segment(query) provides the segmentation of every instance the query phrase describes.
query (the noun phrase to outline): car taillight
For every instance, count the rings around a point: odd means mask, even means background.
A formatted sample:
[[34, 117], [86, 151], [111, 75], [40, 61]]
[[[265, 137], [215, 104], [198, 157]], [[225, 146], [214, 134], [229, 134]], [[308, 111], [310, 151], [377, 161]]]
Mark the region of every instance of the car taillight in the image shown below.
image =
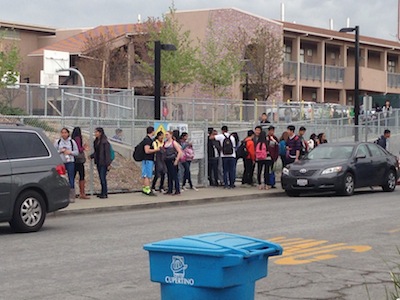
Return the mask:
[[65, 175], [66, 173], [66, 169], [64, 164], [61, 164], [56, 166], [56, 170], [59, 175]]

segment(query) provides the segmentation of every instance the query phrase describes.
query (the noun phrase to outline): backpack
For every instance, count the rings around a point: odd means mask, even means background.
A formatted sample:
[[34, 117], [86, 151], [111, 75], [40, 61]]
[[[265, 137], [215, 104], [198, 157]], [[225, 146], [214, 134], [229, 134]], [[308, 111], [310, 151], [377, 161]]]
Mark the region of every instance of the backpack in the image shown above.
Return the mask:
[[[71, 151], [75, 150], [74, 149], [72, 139], [70, 139], [71, 147]], [[59, 139], [57, 145], [58, 143], [58, 149], [61, 141], [61, 139]]]
[[224, 134], [225, 137], [223, 141], [222, 148], [222, 153], [225, 155], [229, 155], [233, 154], [233, 147], [231, 139], [230, 140], [231, 135], [227, 136]]
[[140, 143], [135, 146], [133, 153], [133, 159], [138, 162], [144, 160], [145, 156], [144, 146], [143, 141], [144, 141], [143, 139]]
[[191, 161], [193, 160], [195, 155], [194, 152], [193, 148], [188, 146], [189, 147], [186, 147], [183, 151], [184, 162], [185, 161]]
[[380, 137], [374, 141], [374, 143], [379, 145], [380, 143], [381, 138]]
[[237, 158], [241, 158], [245, 159], [248, 156], [247, 143], [244, 139], [239, 146], [236, 152], [236, 156]]
[[267, 147], [265, 143], [258, 143], [256, 146], [255, 152], [256, 160], [266, 160], [267, 158]]
[[115, 152], [110, 142], [110, 157], [112, 162], [115, 158]]

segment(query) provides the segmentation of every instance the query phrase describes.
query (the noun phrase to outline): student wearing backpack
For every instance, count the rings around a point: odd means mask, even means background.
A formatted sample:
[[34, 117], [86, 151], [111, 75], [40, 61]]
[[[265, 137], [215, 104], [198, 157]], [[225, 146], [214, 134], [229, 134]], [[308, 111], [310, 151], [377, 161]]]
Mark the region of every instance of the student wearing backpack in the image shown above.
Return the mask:
[[[265, 131], [262, 131], [259, 136], [258, 140], [255, 147], [255, 155], [257, 166], [257, 175], [258, 189], [261, 190], [265, 189], [269, 189], [267, 184], [268, 182], [269, 171], [269, 167], [271, 164], [271, 158], [270, 156], [268, 160], [268, 144], [267, 137]], [[261, 180], [261, 175], [263, 171], [264, 169], [263, 178], [263, 183]]]
[[111, 155], [110, 144], [106, 136], [102, 127], [97, 127], [94, 132], [95, 136], [95, 141], [94, 139], [93, 146], [94, 152], [90, 156], [91, 159], [94, 159], [95, 164], [96, 164], [100, 180], [101, 186], [101, 193], [97, 196], [102, 199], [108, 198], [108, 193], [107, 180], [106, 176], [111, 167]]
[[279, 155], [281, 159], [282, 163], [282, 167], [285, 167], [287, 164], [287, 144], [288, 136], [289, 136], [287, 131], [284, 131], [281, 136], [280, 140], [279, 141]]
[[236, 142], [234, 137], [228, 132], [228, 127], [224, 125], [221, 129], [222, 133], [217, 135], [216, 135], [215, 139], [220, 142], [221, 146], [221, 153], [223, 168], [223, 172], [224, 188], [226, 189], [235, 188], [235, 181], [236, 173], [235, 175], [236, 155], [235, 150], [236, 146]]
[[164, 187], [165, 175], [167, 171], [165, 163], [165, 152], [163, 148], [164, 142], [164, 133], [160, 130], [156, 135], [156, 137], [153, 143], [153, 149], [158, 150], [156, 149], [161, 149], [155, 153], [155, 168], [154, 175], [152, 183], [152, 191], [156, 191], [156, 184], [158, 179], [160, 179], [159, 187], [158, 191], [162, 193], [164, 193]]
[[383, 135], [374, 142], [379, 145], [386, 150], [390, 151], [389, 150], [388, 148], [389, 140], [391, 133], [389, 129], [385, 129]]
[[189, 187], [197, 192], [197, 188], [193, 186], [191, 178], [190, 166], [192, 161], [194, 158], [194, 153], [193, 149], [192, 144], [188, 142], [189, 134], [186, 132], [181, 133], [180, 142], [182, 149], [183, 153], [181, 161], [182, 167], [183, 165], [183, 171], [182, 190], [186, 190], [185, 183], [186, 185], [186, 181], [188, 181]]
[[246, 149], [247, 149], [247, 156], [243, 158], [244, 164], [244, 171], [242, 180], [242, 184], [245, 185], [245, 184], [249, 185], [253, 185], [253, 176], [256, 157], [255, 156], [255, 148], [253, 139], [254, 137], [254, 131], [252, 130], [247, 131], [247, 136], [244, 141]]
[[147, 134], [141, 143], [143, 150], [143, 158], [141, 166], [142, 168], [142, 178], [143, 184], [142, 193], [148, 196], [156, 196], [150, 187], [150, 183], [153, 175], [154, 159], [154, 154], [161, 150], [159, 149], [154, 149], [153, 145], [154, 127], [150, 126], [145, 129]]
[[78, 147], [76, 143], [70, 136], [70, 131], [66, 128], [61, 128], [61, 137], [53, 144], [58, 151], [67, 171], [70, 188], [70, 192], [69, 197], [71, 203], [75, 203], [75, 158], [79, 153]]

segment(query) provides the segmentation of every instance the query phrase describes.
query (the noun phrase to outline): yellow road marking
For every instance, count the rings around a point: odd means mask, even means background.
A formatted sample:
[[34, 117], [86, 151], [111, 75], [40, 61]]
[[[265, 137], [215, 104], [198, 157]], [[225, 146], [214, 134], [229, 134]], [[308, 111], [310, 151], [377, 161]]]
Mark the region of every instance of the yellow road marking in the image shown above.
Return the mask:
[[296, 265], [303, 264], [336, 258], [338, 255], [332, 252], [349, 250], [356, 253], [360, 253], [368, 251], [372, 249], [370, 246], [364, 245], [350, 245], [343, 243], [329, 244], [329, 242], [325, 240], [319, 240], [295, 238], [286, 239], [285, 237], [275, 237], [277, 238], [268, 239], [273, 242], [278, 243], [283, 247], [283, 256], [271, 257], [275, 263], [285, 265]]
[[395, 233], [400, 232], [400, 228], [398, 228], [396, 229], [390, 230], [387, 232], [391, 233]]

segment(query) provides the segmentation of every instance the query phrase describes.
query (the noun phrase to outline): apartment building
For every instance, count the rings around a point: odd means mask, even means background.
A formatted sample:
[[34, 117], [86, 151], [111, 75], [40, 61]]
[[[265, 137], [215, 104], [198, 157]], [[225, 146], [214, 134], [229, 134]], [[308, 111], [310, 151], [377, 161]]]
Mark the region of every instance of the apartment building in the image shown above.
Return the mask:
[[[321, 102], [328, 102], [352, 105], [354, 100], [355, 44], [355, 38], [354, 34], [290, 23], [282, 22], [283, 26], [284, 44], [284, 85], [283, 100], [291, 99]], [[359, 39], [360, 48], [359, 65], [359, 83], [360, 95], [383, 95], [400, 93], [400, 70], [399, 65], [400, 43], [361, 35]]]
[[[283, 102], [290, 100], [297, 101], [301, 100], [308, 101], [337, 103], [350, 105], [354, 103], [355, 38], [353, 33], [343, 33], [338, 31], [267, 19], [235, 8], [182, 11], [176, 11], [176, 17], [184, 30], [190, 30], [193, 40], [197, 43], [208, 37], [207, 28], [211, 21], [216, 28], [225, 34], [234, 34], [238, 27], [246, 28], [251, 31], [258, 26], [263, 26], [267, 27], [276, 34], [282, 36], [284, 59], [282, 67], [283, 79], [283, 87], [268, 101]], [[40, 71], [43, 67], [43, 49], [50, 49], [71, 52], [71, 63], [77, 64], [76, 57], [82, 50], [84, 38], [90, 34], [112, 29], [116, 33], [113, 37], [118, 47], [125, 46], [128, 52], [130, 48], [132, 32], [138, 32], [136, 24], [101, 26], [91, 29], [67, 29], [63, 30], [38, 26], [0, 22], [0, 29], [14, 29], [8, 31], [19, 44], [24, 61], [21, 73], [21, 78], [29, 78], [31, 83], [39, 83]], [[400, 94], [400, 46], [398, 42], [369, 37], [360, 35], [359, 83], [360, 95], [389, 95]], [[181, 91], [179, 96], [190, 98], [202, 98], [210, 96], [200, 88], [198, 84], [194, 84]], [[225, 98], [243, 99], [245, 82], [235, 80]], [[140, 82], [136, 76], [134, 61], [127, 72], [126, 87], [140, 87]], [[74, 82], [79, 85], [78, 81]]]

